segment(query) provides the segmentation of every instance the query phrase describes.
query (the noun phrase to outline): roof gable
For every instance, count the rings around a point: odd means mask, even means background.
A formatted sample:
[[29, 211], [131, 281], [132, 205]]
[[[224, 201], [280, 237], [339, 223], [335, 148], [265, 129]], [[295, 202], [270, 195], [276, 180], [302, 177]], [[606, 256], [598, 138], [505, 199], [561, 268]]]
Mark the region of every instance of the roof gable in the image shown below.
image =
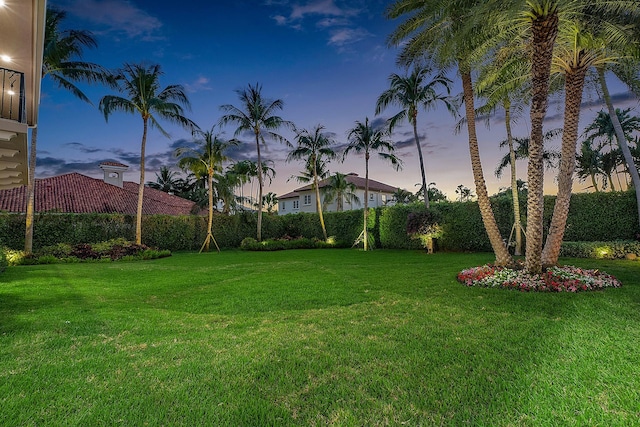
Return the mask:
[[[369, 191], [376, 191], [390, 193], [394, 193], [398, 188], [377, 181], [370, 178], [369, 180]], [[355, 185], [359, 189], [364, 189], [365, 187], [366, 179], [353, 174], [348, 174], [344, 176], [347, 182]], [[279, 197], [279, 199], [286, 198], [290, 198], [301, 195], [299, 193], [313, 190], [313, 184], [309, 184], [298, 188], [291, 192]], [[319, 189], [328, 186], [329, 182], [329, 178], [319, 181]]]

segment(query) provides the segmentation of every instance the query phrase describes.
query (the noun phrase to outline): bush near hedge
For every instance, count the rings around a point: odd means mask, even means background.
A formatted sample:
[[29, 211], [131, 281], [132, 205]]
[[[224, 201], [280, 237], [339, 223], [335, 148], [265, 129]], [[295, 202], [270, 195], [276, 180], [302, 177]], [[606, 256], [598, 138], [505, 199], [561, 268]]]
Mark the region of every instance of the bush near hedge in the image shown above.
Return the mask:
[[154, 259], [171, 256], [171, 250], [156, 250], [144, 245], [138, 245], [123, 238], [119, 238], [92, 244], [81, 243], [73, 245], [66, 243], [62, 243], [41, 248], [28, 255], [21, 251], [17, 250], [5, 249], [6, 255], [8, 259], [8, 265], [27, 265], [97, 261], [136, 260], [143, 260]]
[[623, 259], [630, 255], [632, 257], [640, 257], [640, 241], [627, 241], [617, 240], [619, 241], [599, 242], [563, 242], [561, 247], [560, 256], [566, 257], [585, 258], [616, 259]]
[[271, 251], [295, 249], [310, 249], [331, 248], [336, 246], [321, 239], [300, 237], [294, 238], [287, 236], [280, 239], [269, 239], [259, 242], [255, 239], [250, 237], [243, 239], [240, 246], [242, 250], [257, 251]]

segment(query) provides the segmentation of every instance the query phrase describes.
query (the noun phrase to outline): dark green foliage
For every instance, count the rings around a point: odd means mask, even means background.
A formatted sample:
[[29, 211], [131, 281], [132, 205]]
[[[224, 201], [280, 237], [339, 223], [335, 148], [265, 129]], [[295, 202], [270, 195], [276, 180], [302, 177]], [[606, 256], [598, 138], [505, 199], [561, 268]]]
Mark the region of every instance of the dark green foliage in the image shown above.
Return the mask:
[[[430, 222], [438, 222], [440, 229], [437, 234], [439, 249], [453, 251], [490, 251], [491, 249], [476, 202], [439, 202], [433, 204], [428, 214], [421, 203], [371, 209], [368, 226], [374, 247], [405, 249], [421, 249], [424, 243], [411, 231]], [[572, 196], [565, 237], [566, 241], [599, 241], [632, 240], [639, 231], [637, 227], [638, 220], [634, 192], [576, 194]], [[134, 217], [120, 214], [66, 214], [42, 213], [35, 216], [34, 249], [48, 247], [49, 252], [40, 254], [58, 257], [77, 244], [101, 242], [116, 238], [134, 240]], [[143, 216], [143, 244], [173, 251], [199, 249], [206, 236], [206, 218], [198, 216], [154, 216]], [[312, 213], [282, 215], [263, 215], [263, 239], [279, 239], [284, 236], [322, 239], [322, 232], [317, 215]], [[256, 237], [256, 213], [244, 212], [233, 216], [214, 214], [213, 235], [221, 248], [237, 248], [245, 237]], [[362, 232], [363, 210], [325, 213], [325, 221], [328, 235], [335, 238], [335, 247], [350, 247]], [[24, 215], [0, 214], [0, 235], [8, 248], [21, 249], [24, 245]], [[508, 239], [514, 221], [510, 194], [491, 198], [493, 210], [504, 239]], [[548, 195], [545, 199], [545, 232], [550, 222], [555, 198]], [[522, 224], [526, 226], [526, 199], [521, 199]]]
[[[296, 214], [288, 214], [280, 217], [283, 222], [282, 235], [294, 236], [299, 236], [309, 238], [322, 238], [323, 236], [321, 227], [318, 216], [317, 214], [309, 213], [300, 213]], [[327, 224], [327, 233], [330, 235], [334, 235], [332, 230]], [[324, 221], [328, 221], [326, 217]]]
[[634, 239], [636, 233], [640, 232], [638, 228], [638, 214], [634, 191], [627, 192], [587, 193], [572, 195], [564, 241], [597, 241], [630, 240]]
[[420, 249], [421, 245], [420, 241], [407, 234], [407, 220], [410, 214], [415, 214], [420, 215], [427, 211], [423, 203], [418, 202], [411, 204], [405, 204], [388, 207], [378, 208], [376, 217], [379, 217], [379, 236], [381, 248], [414, 249]]
[[206, 237], [206, 219], [199, 216], [180, 216], [158, 215], [143, 216], [142, 227], [142, 237], [143, 243], [151, 247], [168, 248], [174, 251], [198, 249]]
[[8, 264], [7, 256], [4, 247], [0, 246], [0, 273], [1, 273], [5, 271]]
[[442, 218], [441, 226], [442, 228], [442, 235], [438, 243], [440, 248], [444, 250], [459, 251], [491, 251], [491, 247], [484, 227], [477, 202], [455, 202], [453, 203], [441, 203], [434, 207], [440, 214]]
[[300, 237], [298, 238], [268, 239], [260, 242], [252, 238], [245, 238], [241, 243], [241, 248], [245, 250], [254, 251], [271, 251], [295, 249], [307, 249], [330, 248], [335, 246], [319, 239]]
[[[334, 212], [328, 212], [324, 214], [324, 217], [328, 235], [335, 237], [335, 247], [351, 247], [363, 230], [363, 210], [350, 210], [352, 211]], [[376, 219], [370, 217], [378, 215], [369, 215], [370, 222]]]
[[132, 242], [122, 238], [118, 238], [102, 242], [90, 244], [84, 243], [73, 245], [63, 243], [42, 248], [29, 255], [25, 255], [23, 251], [9, 250], [9, 261], [11, 265], [31, 265], [40, 264], [71, 263], [93, 261], [101, 261], [108, 262], [122, 259], [127, 260], [142, 260], [153, 259], [171, 256], [171, 251], [167, 250], [158, 250], [152, 249], [145, 245], [138, 245]]
[[560, 255], [564, 257], [587, 258], [614, 259], [624, 259], [629, 253], [640, 257], [640, 242], [636, 241], [628, 241], [616, 240], [618, 241], [600, 242], [563, 242], [562, 245]]

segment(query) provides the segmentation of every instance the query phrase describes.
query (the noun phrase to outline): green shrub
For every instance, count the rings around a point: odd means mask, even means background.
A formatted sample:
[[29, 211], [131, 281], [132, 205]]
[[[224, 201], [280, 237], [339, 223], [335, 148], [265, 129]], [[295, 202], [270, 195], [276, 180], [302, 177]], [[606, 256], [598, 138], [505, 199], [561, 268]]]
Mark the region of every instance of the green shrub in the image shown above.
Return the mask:
[[149, 260], [162, 258], [171, 256], [171, 251], [167, 250], [162, 250], [146, 249], [140, 253], [139, 257], [144, 260]]
[[37, 264], [55, 264], [59, 262], [60, 262], [58, 258], [52, 255], [44, 255], [37, 257]]
[[293, 239], [269, 239], [259, 242], [252, 238], [245, 238], [242, 243], [241, 248], [245, 250], [254, 251], [271, 251], [295, 249], [331, 248], [336, 246], [334, 244], [317, 239], [313, 239], [304, 237]]
[[9, 264], [7, 257], [6, 251], [7, 249], [3, 247], [0, 247], [0, 273], [4, 272]]
[[52, 256], [56, 258], [62, 258], [70, 256], [73, 249], [71, 244], [65, 243], [57, 243], [59, 244], [44, 247], [36, 251], [35, 251], [37, 255], [42, 256]]
[[409, 249], [421, 249], [421, 243], [407, 234], [407, 220], [410, 214], [416, 214], [420, 215], [427, 210], [423, 203], [405, 204], [388, 207], [378, 208], [376, 219], [379, 225], [379, 240], [382, 248]]
[[[111, 214], [74, 214], [38, 213], [34, 220], [34, 247], [39, 256], [52, 255], [62, 259], [74, 245], [107, 242], [113, 239], [132, 241], [135, 233], [135, 217], [131, 215]], [[634, 191], [578, 194], [572, 196], [565, 238], [570, 241], [593, 241], [632, 240], [639, 231]], [[437, 216], [442, 235], [438, 239], [439, 247], [445, 250], [462, 251], [490, 251], [491, 247], [476, 202], [432, 202], [430, 213]], [[418, 235], [410, 232], [414, 227], [413, 223], [423, 223], [427, 214], [423, 203], [371, 209], [367, 226], [375, 247], [405, 249], [420, 249], [423, 245]], [[198, 216], [170, 216], [152, 215], [143, 217], [143, 243], [148, 246], [172, 250], [198, 250], [206, 237], [206, 218]], [[279, 239], [285, 236], [299, 236], [311, 239], [322, 239], [322, 232], [318, 216], [314, 212], [282, 215], [263, 215], [263, 239]], [[255, 212], [242, 212], [235, 215], [214, 214], [213, 235], [221, 248], [238, 248], [245, 237], [256, 237], [257, 216]], [[363, 230], [363, 209], [351, 211], [324, 213], [327, 234], [336, 236], [335, 246], [350, 248]], [[24, 247], [24, 215], [1, 213], [0, 218], [0, 235], [8, 248], [19, 249]], [[513, 222], [511, 197], [507, 194], [491, 198], [492, 209], [503, 238], [508, 238]], [[548, 230], [555, 198], [548, 195], [545, 200], [544, 231]], [[526, 198], [521, 198], [523, 223], [526, 217]], [[38, 262], [28, 258], [19, 262]]]
[[622, 259], [628, 254], [633, 254], [640, 257], [640, 242], [636, 241], [611, 241], [609, 242], [563, 242], [561, 247], [560, 256], [566, 257], [587, 258], [612, 259]]

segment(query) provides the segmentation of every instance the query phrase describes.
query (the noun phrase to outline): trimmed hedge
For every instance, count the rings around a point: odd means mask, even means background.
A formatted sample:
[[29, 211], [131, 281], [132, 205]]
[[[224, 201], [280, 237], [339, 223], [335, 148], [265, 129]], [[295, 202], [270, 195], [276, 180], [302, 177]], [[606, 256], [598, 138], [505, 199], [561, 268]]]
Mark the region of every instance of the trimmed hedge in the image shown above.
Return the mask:
[[565, 257], [588, 258], [615, 259], [620, 259], [624, 258], [628, 255], [640, 257], [640, 242], [636, 241], [628, 241], [616, 240], [618, 241], [600, 242], [563, 242], [561, 248], [560, 255]]
[[[483, 225], [477, 202], [433, 202], [429, 214], [422, 203], [370, 209], [368, 228], [375, 247], [405, 249], [421, 249], [423, 244], [410, 229], [415, 226], [407, 223], [408, 218], [433, 218], [439, 222], [438, 243], [439, 249], [455, 251], [490, 251], [491, 247]], [[598, 241], [631, 240], [640, 232], [634, 192], [576, 194], [572, 196], [565, 237], [565, 241]], [[42, 213], [34, 217], [34, 249], [61, 243], [75, 244], [100, 242], [116, 238], [135, 239], [135, 216], [116, 214], [68, 214]], [[206, 236], [206, 218], [198, 216], [166, 216], [155, 215], [143, 217], [143, 244], [173, 251], [199, 249]], [[263, 214], [262, 240], [278, 239], [284, 236], [322, 239], [322, 233], [317, 213], [284, 214], [283, 216]], [[256, 237], [256, 215], [249, 211], [231, 216], [219, 214], [214, 215], [213, 235], [221, 248], [237, 248], [245, 237]], [[337, 247], [350, 247], [362, 232], [363, 210], [339, 212], [329, 212], [324, 214], [328, 236], [334, 236]], [[24, 245], [24, 214], [0, 214], [0, 238], [8, 248], [22, 249]], [[503, 238], [508, 239], [514, 219], [509, 195], [492, 198], [491, 204]], [[546, 196], [544, 226], [546, 231], [550, 223], [555, 197]], [[521, 200], [521, 208], [524, 220], [526, 213], [526, 200]]]

